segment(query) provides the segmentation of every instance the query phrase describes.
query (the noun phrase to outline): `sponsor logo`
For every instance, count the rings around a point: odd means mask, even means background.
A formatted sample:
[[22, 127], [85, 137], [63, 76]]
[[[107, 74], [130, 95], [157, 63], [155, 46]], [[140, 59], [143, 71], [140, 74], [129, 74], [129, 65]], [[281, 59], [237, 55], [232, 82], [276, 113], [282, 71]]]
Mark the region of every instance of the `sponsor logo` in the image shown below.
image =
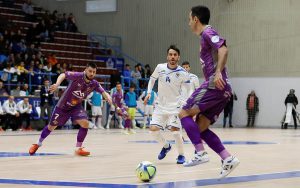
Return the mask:
[[80, 98], [84, 98], [85, 94], [79, 90], [77, 91], [73, 91], [72, 93], [75, 97]]
[[72, 99], [71, 102], [72, 105], [77, 105], [78, 104], [78, 100], [74, 99]]
[[219, 36], [215, 35], [217, 36], [213, 36], [211, 39], [212, 42], [214, 43], [218, 43], [220, 39]]

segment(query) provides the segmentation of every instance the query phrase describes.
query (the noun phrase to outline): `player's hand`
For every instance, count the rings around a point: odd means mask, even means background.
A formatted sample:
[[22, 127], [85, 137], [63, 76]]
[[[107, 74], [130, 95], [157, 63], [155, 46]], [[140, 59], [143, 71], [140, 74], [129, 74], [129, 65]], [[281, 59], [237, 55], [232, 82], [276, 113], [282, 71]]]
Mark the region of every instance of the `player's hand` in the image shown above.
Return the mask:
[[51, 85], [49, 89], [50, 93], [52, 93], [57, 89], [59, 85], [58, 84], [55, 84]]
[[215, 85], [218, 89], [223, 90], [226, 84], [222, 77], [222, 76], [221, 72], [216, 72], [215, 78], [214, 79], [214, 83]]
[[147, 103], [151, 96], [151, 94], [147, 94], [147, 95], [144, 100], [144, 105], [147, 105]]
[[105, 93], [105, 96], [107, 97], [105, 97], [107, 101], [111, 106], [112, 104], [112, 100], [111, 96], [107, 93]]

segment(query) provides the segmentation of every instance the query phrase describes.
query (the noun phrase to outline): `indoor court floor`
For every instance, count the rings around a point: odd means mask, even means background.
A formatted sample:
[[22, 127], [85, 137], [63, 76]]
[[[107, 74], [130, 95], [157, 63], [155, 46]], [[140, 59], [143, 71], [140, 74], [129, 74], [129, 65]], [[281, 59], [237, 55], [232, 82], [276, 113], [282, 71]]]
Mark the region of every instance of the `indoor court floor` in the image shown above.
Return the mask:
[[[186, 188], [190, 187], [229, 188], [254, 187], [258, 188], [269, 187], [300, 187], [300, 130], [289, 129], [285, 130], [278, 129], [212, 128], [218, 134], [231, 153], [240, 159], [240, 164], [226, 179], [218, 180], [221, 162], [219, 157], [205, 145], [210, 157], [210, 162], [195, 167], [185, 167], [176, 164], [177, 151], [174, 146], [165, 159], [158, 161], [157, 156], [161, 148], [159, 144], [155, 143], [147, 130], [137, 130], [137, 134], [125, 135], [122, 130], [115, 129], [107, 130], [89, 130], [84, 146], [92, 152], [90, 157], [80, 157], [74, 155], [74, 146], [78, 130], [61, 130], [55, 131], [44, 141], [44, 145], [40, 148], [34, 157], [27, 154], [30, 145], [36, 142], [39, 137], [40, 132], [0, 132], [0, 187], [10, 188], [15, 187], [21, 188], [38, 187], [97, 187], [110, 188], [114, 187], [123, 188]], [[135, 174], [135, 167], [142, 161], [151, 161], [157, 166], [156, 178], [148, 184], [140, 182]], [[184, 132], [186, 157], [190, 159], [193, 154], [193, 148]], [[171, 134], [166, 132], [166, 137], [173, 143]]]

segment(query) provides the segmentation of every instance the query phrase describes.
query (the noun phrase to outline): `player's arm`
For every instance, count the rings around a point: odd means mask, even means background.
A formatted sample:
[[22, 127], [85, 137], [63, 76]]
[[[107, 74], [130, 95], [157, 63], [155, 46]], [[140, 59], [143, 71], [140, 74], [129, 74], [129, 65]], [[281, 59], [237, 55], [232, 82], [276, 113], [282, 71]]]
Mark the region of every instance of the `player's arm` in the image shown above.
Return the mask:
[[159, 64], [155, 69], [150, 77], [148, 84], [147, 90], [147, 94], [144, 100], [144, 104], [146, 105], [151, 96], [151, 93], [155, 83], [159, 76]]
[[216, 69], [216, 73], [215, 77], [214, 82], [217, 88], [221, 89], [222, 91], [224, 88], [224, 87], [226, 84], [222, 77], [222, 72], [224, 68], [227, 61], [228, 54], [228, 50], [226, 46], [224, 45], [218, 49], [218, 61]]
[[57, 79], [56, 83], [52, 85], [51, 85], [49, 89], [50, 93], [53, 93], [60, 85], [66, 77], [66, 75], [67, 74], [63, 73], [62, 74], [61, 73]]

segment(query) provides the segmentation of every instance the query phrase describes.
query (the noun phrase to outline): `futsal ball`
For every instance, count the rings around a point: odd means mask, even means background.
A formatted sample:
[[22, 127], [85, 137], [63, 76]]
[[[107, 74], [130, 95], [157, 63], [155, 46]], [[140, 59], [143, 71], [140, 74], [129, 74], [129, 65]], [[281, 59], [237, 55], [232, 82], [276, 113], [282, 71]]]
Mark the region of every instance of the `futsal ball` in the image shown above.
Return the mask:
[[144, 161], [140, 163], [139, 164], [136, 169], [136, 174], [139, 179], [144, 182], [148, 182], [152, 180], [155, 177], [156, 173], [156, 168], [151, 162], [147, 161]]

